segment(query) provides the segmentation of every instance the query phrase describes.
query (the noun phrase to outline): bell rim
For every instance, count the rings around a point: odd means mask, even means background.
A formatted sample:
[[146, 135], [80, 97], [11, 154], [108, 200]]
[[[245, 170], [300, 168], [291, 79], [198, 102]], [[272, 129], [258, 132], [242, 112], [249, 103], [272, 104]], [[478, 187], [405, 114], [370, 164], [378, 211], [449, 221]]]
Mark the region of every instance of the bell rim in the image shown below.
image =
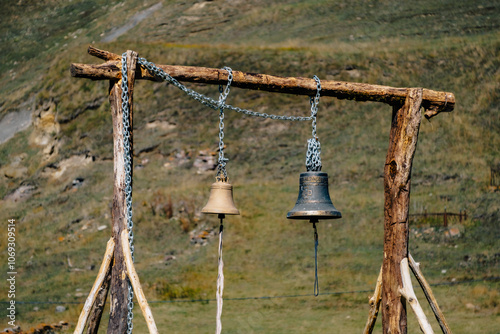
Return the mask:
[[240, 215], [240, 213], [238, 209], [234, 210], [230, 210], [230, 211], [226, 209], [225, 210], [221, 209], [220, 210], [216, 209], [207, 209], [206, 211], [204, 207], [201, 211], [202, 213], [207, 214], [215, 214], [234, 215]]
[[342, 218], [342, 214], [338, 211], [335, 212], [333, 211], [325, 213], [323, 213], [317, 214], [319, 213], [296, 212], [288, 212], [287, 217], [287, 219], [300, 220], [306, 220], [315, 219], [319, 220], [334, 219], [338, 219]]

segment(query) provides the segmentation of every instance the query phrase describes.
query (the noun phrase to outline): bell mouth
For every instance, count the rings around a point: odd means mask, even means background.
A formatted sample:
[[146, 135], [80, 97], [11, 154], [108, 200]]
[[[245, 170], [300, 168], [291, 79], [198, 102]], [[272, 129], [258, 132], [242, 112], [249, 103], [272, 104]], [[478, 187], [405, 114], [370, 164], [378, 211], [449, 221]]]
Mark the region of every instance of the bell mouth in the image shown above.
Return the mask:
[[287, 219], [304, 220], [308, 220], [315, 221], [327, 219], [338, 219], [343, 217], [339, 211], [323, 211], [317, 210], [319, 211], [292, 211], [288, 212], [287, 217]]

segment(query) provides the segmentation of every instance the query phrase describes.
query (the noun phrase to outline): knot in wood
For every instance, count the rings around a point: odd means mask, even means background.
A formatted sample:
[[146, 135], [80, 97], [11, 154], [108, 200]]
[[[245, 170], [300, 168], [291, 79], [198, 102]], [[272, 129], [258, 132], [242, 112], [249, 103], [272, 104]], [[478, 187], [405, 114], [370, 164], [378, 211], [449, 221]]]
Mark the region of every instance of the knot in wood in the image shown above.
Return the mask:
[[391, 178], [394, 179], [397, 173], [397, 169], [398, 165], [397, 164], [393, 159], [390, 163], [389, 169], [389, 173]]

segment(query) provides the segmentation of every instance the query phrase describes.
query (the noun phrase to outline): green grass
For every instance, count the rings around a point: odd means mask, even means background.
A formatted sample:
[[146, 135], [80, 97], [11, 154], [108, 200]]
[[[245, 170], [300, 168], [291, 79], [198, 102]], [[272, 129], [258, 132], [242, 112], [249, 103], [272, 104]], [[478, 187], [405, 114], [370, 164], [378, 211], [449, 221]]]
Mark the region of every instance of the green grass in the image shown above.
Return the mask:
[[[235, 70], [289, 76], [313, 77], [405, 87], [423, 87], [455, 93], [456, 110], [422, 122], [412, 174], [411, 213], [467, 210], [470, 219], [458, 225], [461, 237], [449, 240], [438, 227], [424, 235], [425, 226], [411, 226], [410, 250], [430, 283], [499, 278], [498, 260], [500, 203], [498, 193], [488, 191], [489, 167], [500, 162], [499, 70], [500, 66], [498, 28], [493, 18], [500, 14], [497, 4], [473, 1], [424, 1], [417, 6], [393, 1], [384, 3], [353, 1], [345, 3], [282, 1], [220, 6], [218, 2], [208, 2], [202, 12], [189, 3], [165, 2], [163, 8], [113, 43], [101, 43], [101, 34], [121, 24], [137, 10], [151, 7], [156, 1], [102, 4], [98, 1], [79, 1], [63, 5], [48, 1], [23, 6], [8, 3], [0, 30], [7, 52], [1, 55], [0, 115], [17, 109], [24, 99], [34, 96], [36, 109], [52, 99], [62, 131], [51, 136], [60, 145], [58, 154], [47, 160], [41, 149], [30, 142], [30, 128], [0, 146], [0, 170], [22, 151], [28, 156], [20, 164], [29, 170], [25, 178], [9, 179], [0, 174], [0, 199], [26, 181], [39, 187], [34, 197], [19, 203], [1, 202], [0, 220], [15, 218], [18, 222], [18, 301], [82, 302], [93, 284], [111, 229], [97, 231], [98, 226], [110, 224], [113, 178], [111, 117], [107, 100], [107, 83], [71, 78], [68, 69], [71, 62], [99, 63], [85, 54], [88, 43], [118, 53], [131, 48], [155, 63], [215, 67], [230, 66]], [[204, 247], [191, 244], [189, 232], [217, 230], [217, 217], [200, 215], [214, 177], [212, 172], [198, 174], [192, 163], [200, 150], [217, 148], [217, 111], [205, 109], [174, 88], [161, 83], [138, 82], [134, 98], [134, 131], [135, 165], [145, 165], [134, 172], [134, 214], [137, 269], [148, 300], [164, 302], [151, 304], [159, 328], [176, 333], [206, 333], [215, 327], [215, 302], [180, 303], [180, 299], [214, 299], [218, 242], [212, 237]], [[240, 216], [227, 217], [225, 225], [224, 254], [227, 298], [312, 294], [314, 269], [312, 228], [308, 223], [287, 221], [285, 217], [296, 201], [299, 173], [304, 171], [305, 143], [311, 132], [310, 124], [262, 120], [227, 111], [225, 140], [228, 170]], [[319, 222], [319, 276], [321, 292], [373, 290], [383, 257], [383, 172], [389, 135], [391, 108], [387, 105], [321, 98], [317, 128], [322, 145], [323, 170], [329, 173], [331, 199], [343, 216], [342, 220]], [[366, 322], [369, 292], [308, 297], [224, 301], [223, 328], [228, 333], [360, 332]], [[482, 281], [432, 287], [454, 333], [496, 333], [499, 321], [498, 281]], [[232, 89], [228, 104], [273, 114], [309, 115], [308, 97]], [[68, 321], [74, 327], [82, 305], [68, 304], [65, 313], [54, 313], [55, 304], [19, 304], [18, 321], [24, 329], [42, 322]], [[44, 176], [44, 171], [72, 156], [86, 153], [96, 159], [87, 166], [73, 166], [58, 179]], [[155, 119], [175, 124], [173, 130], [149, 129], [145, 125]], [[151, 210], [154, 205], [166, 203], [171, 198], [174, 217]], [[217, 86], [188, 84], [192, 88], [216, 98]], [[137, 333], [147, 332], [138, 308], [134, 320]], [[67, 190], [77, 176], [86, 179], [81, 189]], [[178, 167], [174, 158], [181, 151], [192, 158]], [[420, 332], [413, 315], [409, 314], [409, 333]], [[425, 310], [436, 332], [440, 331], [427, 305]], [[158, 145], [152, 152], [139, 154], [140, 149]], [[424, 296], [416, 289], [421, 304], [425, 304]], [[2, 251], [0, 261], [5, 264], [6, 251]], [[194, 24], [185, 17], [200, 18]], [[166, 263], [165, 255], [176, 257]], [[380, 319], [375, 330], [381, 333]], [[221, 14], [230, 20], [222, 23]]]

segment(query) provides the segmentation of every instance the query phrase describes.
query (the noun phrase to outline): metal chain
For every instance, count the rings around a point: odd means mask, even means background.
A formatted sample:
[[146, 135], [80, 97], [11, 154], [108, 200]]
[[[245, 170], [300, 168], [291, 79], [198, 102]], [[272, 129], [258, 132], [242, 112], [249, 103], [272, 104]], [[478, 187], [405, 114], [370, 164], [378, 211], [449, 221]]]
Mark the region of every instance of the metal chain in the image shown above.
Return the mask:
[[219, 155], [216, 176], [217, 181], [227, 181], [226, 161], [230, 160], [224, 157], [224, 144], [223, 140], [224, 136], [224, 110], [225, 102], [230, 91], [230, 86], [232, 82], [233, 77], [232, 73], [232, 69], [228, 67], [224, 67], [225, 70], [228, 71], [228, 81], [225, 90], [222, 85], [219, 85], [219, 90], [220, 94], [219, 99]]
[[316, 123], [319, 101], [320, 97], [321, 85], [320, 80], [316, 75], [313, 77], [317, 84], [317, 91], [315, 97], [310, 97], [311, 110], [312, 128], [312, 138], [308, 139], [308, 146], [306, 156], [306, 167], [307, 171], [321, 171], [322, 166], [320, 154], [321, 154], [321, 146], [319, 140], [317, 136], [317, 121]]
[[[186, 87], [174, 78], [153, 63], [148, 61], [144, 58], [138, 58], [138, 64], [143, 66], [155, 76], [164, 80], [165, 81], [170, 83], [181, 90], [189, 96], [202, 104], [215, 110], [220, 109], [219, 103], [213, 99]], [[297, 121], [311, 121], [313, 117], [288, 116], [263, 113], [257, 112], [228, 105], [224, 103], [224, 109], [228, 109], [240, 113], [250, 116], [265, 118], [276, 120]]]
[[[128, 88], [127, 60], [126, 53], [122, 53], [122, 79], [121, 86], [122, 92], [121, 97], [122, 101], [123, 121], [123, 138], [124, 158], [125, 180], [126, 215], [126, 223], [128, 231], [129, 244], [132, 256], [132, 260], [134, 261], [134, 248], [133, 241], [134, 237], [133, 232], [132, 209], [132, 164], [130, 115]], [[133, 330], [133, 309], [134, 305], [133, 301], [134, 293], [130, 281], [128, 281], [128, 290], [127, 307], [128, 311], [127, 318], [127, 334], [131, 334]]]
[[317, 89], [316, 96], [314, 97], [310, 97], [311, 110], [312, 126], [312, 136], [313, 138], [317, 138], [316, 131], [316, 119], [320, 97], [321, 85], [320, 79], [315, 75], [313, 77], [317, 84]]

